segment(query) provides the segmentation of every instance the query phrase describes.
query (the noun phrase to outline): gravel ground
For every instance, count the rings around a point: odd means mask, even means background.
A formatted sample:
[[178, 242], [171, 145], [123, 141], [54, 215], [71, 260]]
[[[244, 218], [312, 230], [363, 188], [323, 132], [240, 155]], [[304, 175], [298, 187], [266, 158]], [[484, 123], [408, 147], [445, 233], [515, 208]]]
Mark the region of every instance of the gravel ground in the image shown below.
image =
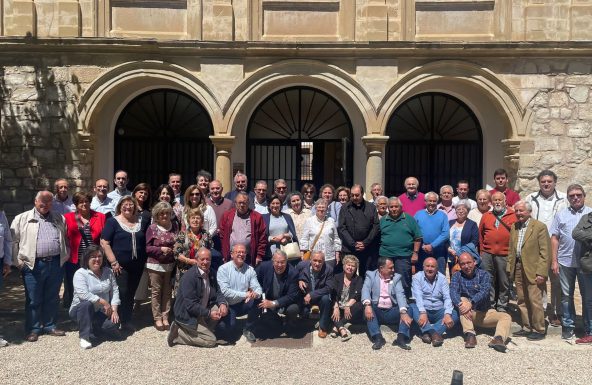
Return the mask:
[[[150, 324], [149, 304], [141, 306], [138, 319], [139, 330], [124, 342], [105, 342], [85, 352], [78, 347], [79, 340], [71, 322], [62, 322], [59, 326], [69, 331], [66, 337], [41, 336], [37, 343], [22, 342], [23, 295], [18, 276], [13, 273], [0, 297], [0, 332], [13, 344], [0, 350], [0, 383], [13, 385], [18, 384], [190, 384], [199, 383], [218, 384], [237, 383], [260, 384], [342, 384], [450, 384], [453, 369], [464, 371], [464, 384], [530, 384], [537, 383], [574, 384], [589, 384], [592, 377], [592, 346], [579, 346], [560, 339], [559, 328], [550, 328], [548, 337], [542, 342], [530, 342], [522, 338], [514, 338], [506, 354], [498, 353], [487, 347], [490, 337], [485, 334], [478, 335], [478, 347], [471, 350], [464, 349], [462, 338], [457, 336], [446, 340], [442, 348], [433, 348], [416, 338], [411, 343], [412, 351], [404, 351], [390, 344], [396, 335], [389, 329], [383, 329], [387, 344], [381, 351], [372, 351], [370, 342], [364, 333], [355, 334], [351, 341], [345, 343], [329, 338], [322, 340], [314, 336], [312, 347], [303, 349], [265, 348], [254, 348], [242, 338], [235, 346], [222, 346], [212, 349], [203, 349], [184, 346], [167, 347], [165, 340], [166, 333], [156, 331]], [[66, 320], [65, 312], [61, 311], [60, 320]]]

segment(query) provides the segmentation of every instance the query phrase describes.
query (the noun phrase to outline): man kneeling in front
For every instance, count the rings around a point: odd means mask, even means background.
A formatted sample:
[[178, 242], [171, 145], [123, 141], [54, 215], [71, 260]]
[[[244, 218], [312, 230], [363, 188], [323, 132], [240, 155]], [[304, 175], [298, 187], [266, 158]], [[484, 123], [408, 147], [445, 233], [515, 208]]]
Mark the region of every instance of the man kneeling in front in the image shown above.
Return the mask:
[[168, 345], [171, 347], [176, 344], [188, 345], [202, 347], [216, 347], [216, 341], [215, 329], [219, 320], [228, 314], [228, 306], [224, 296], [219, 289], [215, 276], [210, 269], [211, 263], [211, 251], [202, 246], [197, 253], [197, 264], [191, 267], [183, 276], [180, 282], [174, 306], [175, 320], [171, 325], [167, 339]]
[[511, 316], [503, 312], [499, 312], [492, 308], [489, 298], [489, 292], [491, 285], [489, 273], [476, 267], [475, 260], [471, 254], [464, 252], [459, 256], [459, 262], [461, 269], [452, 276], [450, 287], [450, 293], [453, 304], [457, 307], [460, 315], [460, 320], [465, 338], [465, 348], [474, 348], [477, 344], [474, 326], [490, 328], [495, 328], [495, 336], [488, 345], [499, 352], [506, 352], [505, 343], [508, 337], [511, 325]]
[[404, 292], [401, 275], [394, 272], [394, 264], [392, 260], [386, 257], [380, 257], [378, 261], [378, 269], [376, 270], [367, 272], [362, 291], [362, 303], [364, 306], [364, 314], [367, 321], [368, 332], [373, 342], [372, 349], [377, 350], [382, 348], [386, 342], [380, 330], [380, 324], [399, 324], [398, 336], [392, 344], [406, 350], [412, 349], [407, 343], [410, 335], [410, 325], [412, 321], [412, 310], [408, 308], [407, 301]]

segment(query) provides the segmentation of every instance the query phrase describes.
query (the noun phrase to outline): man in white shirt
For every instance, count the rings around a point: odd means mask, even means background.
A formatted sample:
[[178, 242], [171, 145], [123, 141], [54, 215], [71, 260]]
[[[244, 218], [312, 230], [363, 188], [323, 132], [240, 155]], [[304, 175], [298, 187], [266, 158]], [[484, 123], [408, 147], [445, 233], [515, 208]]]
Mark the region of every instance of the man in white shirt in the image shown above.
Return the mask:
[[469, 182], [465, 180], [460, 180], [457, 184], [456, 191], [458, 195], [452, 198], [452, 202], [453, 206], [457, 205], [459, 201], [463, 200], [470, 204], [470, 209], [477, 208], [477, 204], [475, 200], [469, 198], [468, 193], [469, 195]]
[[60, 178], [55, 181], [54, 188], [54, 200], [52, 206], [52, 211], [63, 215], [69, 212], [75, 211], [75, 205], [73, 204], [71, 196], [70, 197], [68, 193], [69, 189], [69, 185], [67, 179]]
[[119, 170], [115, 173], [114, 180], [115, 189], [106, 195], [112, 199], [111, 206], [111, 212], [114, 217], [116, 215], [115, 210], [120, 199], [124, 196], [133, 194], [127, 189], [128, 175], [126, 171], [122, 170]]
[[182, 205], [183, 205], [183, 195], [181, 191], [182, 182], [182, 178], [180, 174], [176, 173], [170, 173], [168, 183], [169, 185], [173, 190], [175, 197], [175, 201]]
[[112, 198], [108, 197], [108, 182], [105, 178], [100, 178], [95, 181], [95, 185], [93, 189], [96, 195], [92, 199], [90, 208], [95, 211], [100, 212], [106, 215], [111, 213], [112, 209]]
[[[539, 191], [531, 193], [526, 197], [525, 201], [531, 204], [532, 208], [531, 216], [536, 219], [544, 223], [549, 229], [556, 214], [561, 210], [568, 207], [567, 195], [556, 190], [557, 175], [552, 170], [543, 170], [538, 174], [537, 179], [539, 183]], [[561, 303], [561, 287], [558, 275], [554, 274], [550, 268], [549, 275], [551, 286], [551, 300], [550, 307], [547, 298], [546, 289], [543, 293], [543, 303], [551, 326], [557, 327], [561, 326], [561, 317], [563, 313]]]

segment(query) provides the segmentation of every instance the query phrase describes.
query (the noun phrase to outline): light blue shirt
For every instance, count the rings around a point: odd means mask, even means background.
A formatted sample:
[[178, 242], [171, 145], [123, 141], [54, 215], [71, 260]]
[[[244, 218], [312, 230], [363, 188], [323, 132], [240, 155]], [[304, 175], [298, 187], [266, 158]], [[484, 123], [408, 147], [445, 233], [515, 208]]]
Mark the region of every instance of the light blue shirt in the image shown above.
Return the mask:
[[446, 278], [443, 274], [438, 272], [433, 282], [430, 282], [425, 276], [425, 272], [421, 271], [413, 275], [412, 284], [412, 293], [420, 312], [424, 312], [427, 310], [438, 310], [444, 308], [446, 314], [452, 314], [453, 308], [452, 302], [450, 296], [450, 292], [449, 285]]
[[10, 229], [5, 213], [2, 211], [0, 211], [0, 259], [4, 258], [4, 265], [12, 265], [12, 239]]
[[554, 218], [549, 231], [552, 236], [554, 235], [559, 239], [558, 254], [557, 252], [558, 263], [566, 267], [578, 267], [578, 261], [575, 257], [578, 253], [580, 246], [572, 237], [572, 232], [582, 217], [592, 211], [592, 207], [584, 206], [580, 210], [576, 211], [569, 207], [558, 212]]
[[114, 217], [116, 214], [116, 209], [117, 205], [122, 197], [129, 195], [131, 196], [132, 192], [126, 189], [123, 193], [118, 193], [120, 192], [116, 189], [107, 194], [107, 197], [111, 199], [111, 212]]
[[229, 305], [233, 305], [245, 300], [249, 288], [260, 296], [262, 293], [262, 289], [257, 279], [256, 271], [252, 267], [245, 263], [239, 270], [233, 261], [230, 261], [220, 266], [217, 272], [217, 281], [221, 291]]
[[89, 269], [82, 268], [78, 269], [74, 275], [73, 279], [74, 295], [70, 310], [79, 305], [81, 301], [88, 301], [94, 304], [95, 310], [99, 310], [101, 306], [98, 301], [103, 299], [112, 305], [120, 305], [119, 289], [114, 276], [110, 268], [106, 267], [102, 267], [101, 273], [100, 277], [96, 275]]
[[91, 202], [90, 209], [104, 214], [106, 215], [115, 209], [113, 206], [113, 199], [108, 196], [106, 196], [104, 200], [102, 202], [95, 196], [94, 195]]
[[70, 196], [67, 197], [65, 201], [61, 201], [55, 195], [53, 200], [52, 207], [52, 211], [63, 215], [70, 212], [74, 212], [76, 208]]

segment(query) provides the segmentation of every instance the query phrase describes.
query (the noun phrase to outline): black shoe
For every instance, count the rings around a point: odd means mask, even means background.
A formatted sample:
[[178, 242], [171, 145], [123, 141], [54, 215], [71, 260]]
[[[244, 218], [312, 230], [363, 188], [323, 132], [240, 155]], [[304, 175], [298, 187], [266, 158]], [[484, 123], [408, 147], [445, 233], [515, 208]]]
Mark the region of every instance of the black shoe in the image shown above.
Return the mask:
[[373, 341], [372, 349], [374, 350], [378, 350], [382, 348], [386, 343], [386, 341], [383, 336], [379, 334], [379, 335], [374, 336]]
[[561, 338], [565, 340], [569, 340], [574, 338], [574, 330], [571, 328], [563, 328], [562, 331]]
[[529, 333], [527, 337], [527, 340], [532, 341], [539, 341], [545, 339], [545, 334], [536, 332], [532, 331], [534, 332]]
[[178, 333], [179, 327], [176, 322], [173, 321], [170, 326], [169, 333], [168, 331], [167, 338], [167, 343], [169, 347], [173, 347], [174, 345], [174, 340], [178, 337]]
[[242, 334], [246, 339], [248, 342], [252, 343], [256, 342], [256, 338], [254, 334], [249, 330], [245, 329]]
[[406, 341], [406, 337], [402, 334], [400, 332], [397, 336], [397, 338], [393, 341], [392, 345], [395, 346], [397, 346], [404, 350], [411, 350], [410, 344], [409, 346]]
[[520, 329], [522, 330], [512, 333], [512, 336], [517, 337], [528, 337], [532, 332], [529, 331], [524, 329]]

